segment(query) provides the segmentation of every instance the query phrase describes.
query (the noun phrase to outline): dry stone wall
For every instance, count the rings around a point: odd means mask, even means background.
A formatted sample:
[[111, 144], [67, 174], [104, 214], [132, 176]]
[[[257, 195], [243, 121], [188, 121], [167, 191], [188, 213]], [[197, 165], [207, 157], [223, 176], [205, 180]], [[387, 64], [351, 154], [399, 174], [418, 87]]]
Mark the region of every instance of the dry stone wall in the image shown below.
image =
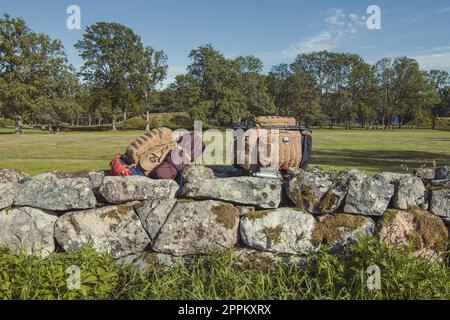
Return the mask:
[[150, 261], [169, 266], [182, 257], [205, 253], [211, 248], [232, 248], [244, 256], [256, 251], [266, 255], [284, 254], [293, 258], [304, 256], [327, 244], [333, 252], [341, 252], [363, 236], [377, 236], [380, 240], [401, 245], [412, 239], [416, 240], [418, 254], [437, 255], [448, 248], [448, 225], [450, 221], [450, 167], [442, 167], [435, 170], [420, 170], [415, 174], [381, 173], [371, 177], [356, 169], [348, 169], [336, 175], [316, 169], [292, 171], [285, 180], [239, 176], [234, 168], [210, 168], [192, 165], [184, 173], [185, 184], [181, 187], [173, 180], [154, 180], [143, 177], [112, 177], [102, 172], [83, 172], [75, 174], [56, 172], [30, 177], [19, 171], [7, 169], [0, 170], [0, 246], [7, 246], [14, 252], [38, 255], [45, 257], [54, 252], [74, 251], [88, 245], [101, 252], [107, 252], [120, 263], [131, 263], [141, 267]]

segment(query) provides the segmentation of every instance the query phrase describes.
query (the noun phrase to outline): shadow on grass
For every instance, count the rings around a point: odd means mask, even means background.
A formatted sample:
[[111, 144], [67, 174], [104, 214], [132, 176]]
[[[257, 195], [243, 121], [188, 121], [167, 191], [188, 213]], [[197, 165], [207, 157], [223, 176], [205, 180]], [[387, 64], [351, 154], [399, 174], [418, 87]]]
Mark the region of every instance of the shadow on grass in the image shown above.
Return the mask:
[[446, 165], [450, 164], [450, 154], [432, 152], [412, 151], [396, 151], [374, 150], [334, 150], [330, 151], [318, 150], [314, 150], [312, 162], [315, 165], [323, 165], [341, 167], [363, 167], [386, 171], [401, 171], [402, 165], [406, 166], [411, 169], [418, 168], [423, 165], [432, 166], [434, 161], [439, 165]]

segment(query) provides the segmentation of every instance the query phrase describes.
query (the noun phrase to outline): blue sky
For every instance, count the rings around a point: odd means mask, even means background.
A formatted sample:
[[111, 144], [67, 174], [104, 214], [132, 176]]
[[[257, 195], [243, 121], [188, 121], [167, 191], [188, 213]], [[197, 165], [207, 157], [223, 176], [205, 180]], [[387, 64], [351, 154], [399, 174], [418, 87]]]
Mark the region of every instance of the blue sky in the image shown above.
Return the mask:
[[[188, 55], [191, 49], [203, 44], [211, 43], [228, 57], [252, 54], [261, 58], [264, 63], [264, 70], [269, 71], [271, 66], [284, 62], [291, 63], [297, 54], [322, 49], [359, 53], [370, 63], [387, 56], [407, 55], [417, 59], [424, 69], [437, 68], [450, 71], [450, 0], [416, 1], [397, 0], [385, 1], [344, 0], [338, 1], [318, 0], [314, 1], [286, 0], [145, 0], [112, 1], [100, 0], [43, 0], [39, 1], [11, 0], [0, 0], [0, 12], [22, 17], [34, 31], [47, 33], [53, 38], [62, 39], [70, 62], [77, 68], [83, 63], [72, 45], [82, 37], [84, 27], [98, 21], [115, 21], [130, 27], [141, 36], [144, 43], [165, 51], [169, 58], [169, 82], [177, 74], [182, 73], [189, 62]], [[66, 29], [67, 7], [74, 4], [81, 8], [82, 31]], [[381, 30], [370, 30], [366, 27], [367, 7], [373, 3], [381, 8]]]

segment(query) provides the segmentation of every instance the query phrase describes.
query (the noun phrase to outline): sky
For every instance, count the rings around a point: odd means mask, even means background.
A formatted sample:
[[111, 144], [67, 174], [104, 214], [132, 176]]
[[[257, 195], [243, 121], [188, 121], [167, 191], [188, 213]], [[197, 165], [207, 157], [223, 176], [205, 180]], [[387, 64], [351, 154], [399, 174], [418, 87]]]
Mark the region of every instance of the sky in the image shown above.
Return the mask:
[[[141, 38], [144, 44], [166, 52], [168, 56], [169, 72], [166, 84], [174, 80], [176, 75], [184, 72], [189, 62], [188, 53], [194, 48], [209, 43], [229, 58], [241, 55], [254, 55], [262, 59], [265, 73], [273, 66], [282, 63], [291, 63], [298, 54], [320, 50], [358, 53], [372, 64], [382, 57], [410, 56], [418, 60], [424, 70], [437, 69], [450, 71], [450, 0], [435, 0], [431, 1], [405, 0], [342, 0], [338, 1], [324, 0], [307, 1], [293, 0], [131, 0], [124, 1], [107, 0], [39, 0], [0, 0], [0, 13], [7, 13], [14, 17], [22, 17], [33, 31], [45, 33], [62, 41], [70, 62], [78, 69], [83, 62], [73, 44], [82, 38], [83, 31], [87, 26], [99, 21], [118, 22], [132, 28]], [[65, 25], [69, 15], [66, 11], [69, 5], [78, 5], [81, 13], [81, 30], [71, 30]], [[368, 5], [377, 5], [380, 9], [381, 29], [368, 29], [366, 21], [373, 12], [367, 13]]]

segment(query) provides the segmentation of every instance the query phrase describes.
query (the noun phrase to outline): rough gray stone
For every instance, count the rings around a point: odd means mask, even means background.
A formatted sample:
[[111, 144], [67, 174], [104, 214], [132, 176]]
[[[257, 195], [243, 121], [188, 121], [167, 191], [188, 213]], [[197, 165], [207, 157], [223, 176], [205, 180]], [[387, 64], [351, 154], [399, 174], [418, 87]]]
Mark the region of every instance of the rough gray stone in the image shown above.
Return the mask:
[[437, 180], [439, 180], [450, 179], [450, 166], [444, 166], [436, 168], [436, 173], [435, 175]]
[[15, 183], [1, 183], [0, 181], [0, 210], [9, 207], [13, 204], [14, 200], [16, 194], [18, 189], [18, 185]]
[[183, 178], [183, 182], [186, 183], [194, 183], [201, 182], [208, 179], [213, 179], [215, 178], [213, 170], [207, 167], [206, 167], [199, 165], [190, 165], [184, 169], [183, 174], [182, 172]]
[[280, 208], [273, 211], [256, 213], [241, 218], [240, 231], [241, 237], [245, 244], [250, 247], [255, 249], [279, 253], [304, 255], [309, 253], [316, 249], [312, 242], [312, 235], [316, 222], [312, 215], [292, 208]]
[[430, 210], [431, 212], [445, 220], [450, 222], [450, 189], [442, 189], [438, 190], [433, 190], [431, 193]]
[[411, 177], [413, 175], [409, 174], [400, 173], [386, 172], [381, 172], [374, 176], [374, 178], [382, 181], [387, 184], [388, 183], [393, 184], [391, 185], [397, 186], [400, 179], [405, 178]]
[[64, 211], [80, 209], [89, 209], [95, 207], [96, 203], [96, 199], [92, 190], [92, 185], [89, 179], [83, 178], [58, 179], [54, 174], [45, 174], [34, 177], [30, 179], [26, 178], [20, 186], [14, 200], [14, 205], [19, 206], [29, 206], [39, 208], [46, 210], [60, 211]]
[[157, 253], [149, 252], [144, 252], [135, 254], [120, 258], [116, 260], [116, 264], [120, 266], [124, 266], [126, 265], [134, 267], [142, 273], [145, 273], [153, 269], [161, 269], [166, 270], [175, 267], [178, 263], [182, 263], [185, 261], [180, 257], [176, 257], [166, 254]]
[[120, 258], [134, 253], [143, 252], [145, 248], [149, 245], [150, 239], [134, 210], [133, 204], [113, 206], [84, 211], [72, 212], [67, 213], [59, 217], [55, 225], [55, 237], [57, 241], [65, 251], [76, 251], [80, 249], [84, 246], [91, 246], [99, 252], [105, 252], [109, 254], [114, 258]]
[[26, 173], [13, 169], [0, 169], [0, 183], [20, 183], [20, 181], [24, 178], [28, 176]]
[[141, 176], [120, 177], [116, 176], [108, 176], [103, 179], [103, 182], [99, 189], [100, 194], [110, 203], [115, 204], [124, 203], [132, 201], [137, 201], [170, 198], [174, 198], [179, 186], [174, 180], [156, 180]]
[[337, 177], [333, 179], [333, 183], [328, 190], [320, 200], [318, 207], [318, 211], [321, 213], [328, 214], [336, 212], [341, 206], [347, 194], [350, 185], [350, 181], [355, 180], [362, 180], [365, 175], [361, 171], [354, 169], [349, 169], [340, 173]]
[[319, 174], [306, 171], [300, 170], [297, 176], [290, 180], [288, 186], [288, 196], [298, 207], [302, 208], [311, 213], [317, 214], [321, 213], [319, 205], [323, 197], [332, 185], [331, 175], [325, 174]]
[[441, 188], [450, 189], [450, 179], [446, 179], [442, 180], [433, 180], [431, 181], [431, 185], [436, 188]]
[[104, 172], [102, 171], [92, 171], [88, 173], [89, 180], [90, 179], [92, 184], [92, 188], [94, 189], [98, 189], [101, 185], [105, 176]]
[[386, 183], [386, 180], [378, 177], [374, 178], [366, 176], [364, 178], [360, 179], [351, 180], [343, 211], [346, 213], [373, 216], [381, 216], [386, 211], [393, 196], [394, 196], [395, 188], [393, 184]]
[[435, 169], [433, 168], [420, 168], [414, 171], [414, 173], [415, 175], [425, 181], [435, 180]]
[[209, 199], [220, 200], [245, 205], [250, 205], [262, 208], [275, 208], [279, 206], [281, 199], [281, 181], [272, 179], [271, 180], [253, 177], [235, 177], [233, 178], [211, 179], [202, 181], [197, 183], [189, 183], [184, 185], [182, 191], [182, 195], [188, 198], [199, 199]]
[[168, 218], [160, 230], [153, 244], [153, 250], [162, 253], [167, 253], [178, 256], [194, 254], [204, 253], [210, 248], [231, 248], [238, 242], [238, 232], [239, 220], [238, 209], [231, 204], [209, 200], [196, 202], [194, 201], [186, 202], [182, 201], [177, 203], [172, 210]]
[[270, 268], [274, 266], [274, 265], [279, 266], [293, 265], [302, 266], [306, 264], [307, 262], [305, 257], [297, 255], [275, 253], [266, 251], [262, 251], [246, 248], [237, 248], [233, 250], [234, 254], [238, 263], [242, 263], [244, 267], [251, 267], [259, 269]]
[[55, 251], [54, 232], [54, 224], [57, 219], [56, 215], [33, 208], [27, 207], [11, 208], [0, 211], [0, 246], [6, 246], [15, 254], [23, 253], [36, 255], [41, 257], [45, 257]]
[[239, 211], [239, 215], [242, 216], [246, 215], [250, 213], [255, 212], [255, 207], [251, 206], [236, 206]]
[[151, 239], [155, 238], [174, 206], [176, 202], [176, 199], [160, 199], [156, 200], [148, 200], [143, 203], [140, 207], [136, 208], [136, 212], [141, 220], [143, 226], [149, 235]]
[[405, 210], [415, 206], [425, 207], [427, 199], [425, 186], [422, 181], [423, 180], [418, 177], [413, 176], [404, 177], [398, 180], [397, 191], [395, 192], [394, 203], [394, 207], [398, 209]]
[[327, 215], [319, 217], [313, 235], [314, 242], [316, 245], [325, 244], [330, 246], [332, 252], [340, 252], [345, 251], [350, 243], [358, 242], [361, 236], [373, 236], [375, 233], [375, 223], [371, 218], [367, 217], [338, 213], [340, 214]]

